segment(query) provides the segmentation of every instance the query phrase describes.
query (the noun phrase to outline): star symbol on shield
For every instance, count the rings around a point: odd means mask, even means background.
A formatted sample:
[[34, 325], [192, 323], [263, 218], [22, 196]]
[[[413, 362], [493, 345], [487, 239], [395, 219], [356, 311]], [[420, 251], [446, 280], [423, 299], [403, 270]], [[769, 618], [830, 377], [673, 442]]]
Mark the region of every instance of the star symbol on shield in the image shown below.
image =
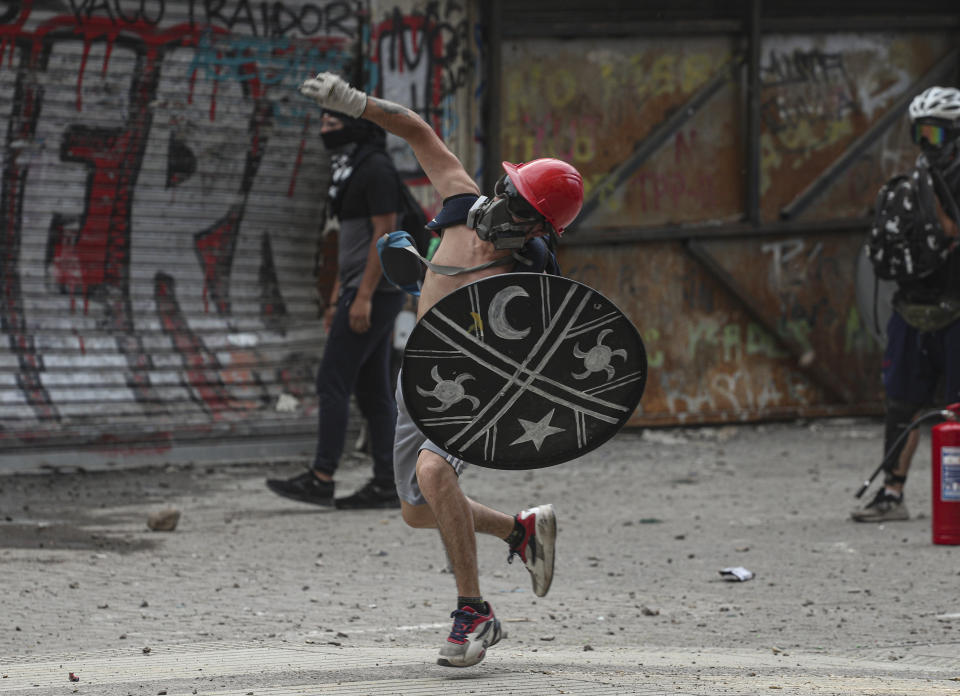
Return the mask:
[[539, 450], [544, 440], [549, 436], [559, 432], [563, 432], [563, 429], [549, 425], [555, 410], [554, 408], [539, 421], [531, 421], [521, 418], [517, 419], [524, 431], [522, 435], [510, 444], [514, 445], [529, 441], [533, 443], [537, 450]]

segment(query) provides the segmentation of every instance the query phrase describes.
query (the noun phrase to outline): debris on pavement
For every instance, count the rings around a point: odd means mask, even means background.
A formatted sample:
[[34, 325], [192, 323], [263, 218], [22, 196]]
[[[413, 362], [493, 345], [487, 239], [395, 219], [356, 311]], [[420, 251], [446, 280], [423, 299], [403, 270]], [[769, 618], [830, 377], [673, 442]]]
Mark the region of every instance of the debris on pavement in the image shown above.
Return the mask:
[[147, 525], [150, 530], [155, 531], [175, 531], [181, 514], [179, 510], [172, 508], [166, 508], [150, 514], [147, 520]]
[[743, 582], [751, 579], [755, 576], [753, 572], [741, 566], [725, 568], [719, 571], [720, 575], [726, 580]]

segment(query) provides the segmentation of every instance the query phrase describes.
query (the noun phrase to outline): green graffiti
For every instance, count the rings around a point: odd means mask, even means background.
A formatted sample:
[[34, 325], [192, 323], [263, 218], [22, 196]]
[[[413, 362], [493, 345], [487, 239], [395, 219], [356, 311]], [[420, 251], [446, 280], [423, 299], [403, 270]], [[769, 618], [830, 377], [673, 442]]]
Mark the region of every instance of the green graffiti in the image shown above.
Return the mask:
[[738, 361], [742, 356], [742, 343], [740, 326], [737, 324], [729, 324], [723, 327], [722, 337], [723, 358], [725, 362]]
[[647, 354], [648, 368], [658, 368], [663, 366], [664, 362], [664, 354], [662, 350], [650, 351], [650, 344], [660, 339], [660, 333], [656, 328], [652, 328], [643, 333], [643, 338]]
[[763, 355], [773, 358], [780, 358], [788, 356], [788, 352], [781, 348], [775, 337], [758, 324], [750, 322], [747, 326], [747, 355]]
[[873, 337], [868, 331], [863, 323], [862, 318], [856, 306], [851, 306], [849, 309], [845, 326], [844, 347], [845, 354], [872, 352], [876, 349], [877, 345]]
[[715, 322], [708, 319], [691, 328], [688, 337], [688, 359], [692, 361], [694, 359], [698, 346], [702, 343], [711, 346], [717, 346], [717, 334], [718, 328]]
[[705, 320], [690, 329], [688, 340], [688, 359], [693, 360], [697, 350], [702, 344], [722, 351], [723, 362], [742, 362], [743, 356], [763, 356], [771, 358], [782, 358], [787, 356], [788, 352], [781, 348], [776, 338], [758, 324], [751, 322], [746, 323], [746, 334], [744, 338], [743, 326], [738, 323], [730, 323], [720, 326], [711, 320]]

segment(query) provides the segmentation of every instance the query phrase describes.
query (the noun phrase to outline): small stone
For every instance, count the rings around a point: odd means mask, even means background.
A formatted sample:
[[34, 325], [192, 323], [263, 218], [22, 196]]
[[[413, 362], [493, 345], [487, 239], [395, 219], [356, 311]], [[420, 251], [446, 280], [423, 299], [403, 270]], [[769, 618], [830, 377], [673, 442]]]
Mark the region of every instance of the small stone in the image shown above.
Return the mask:
[[148, 528], [154, 531], [172, 531], [176, 529], [180, 516], [180, 511], [172, 508], [168, 508], [153, 513], [148, 517], [147, 524]]

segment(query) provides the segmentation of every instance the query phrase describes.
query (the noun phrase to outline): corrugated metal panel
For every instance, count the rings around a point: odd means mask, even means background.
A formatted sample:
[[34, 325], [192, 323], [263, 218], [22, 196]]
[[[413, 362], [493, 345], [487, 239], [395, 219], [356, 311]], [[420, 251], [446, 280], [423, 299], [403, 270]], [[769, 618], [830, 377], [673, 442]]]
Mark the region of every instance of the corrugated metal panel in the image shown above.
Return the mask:
[[320, 144], [318, 110], [294, 91], [304, 75], [327, 69], [344, 69], [357, 52], [363, 14], [354, 3], [199, 4], [190, 0], [169, 0], [135, 6], [114, 2], [65, 5], [24, 1], [13, 7], [0, 26], [0, 114], [7, 125], [3, 151], [2, 212], [0, 216], [0, 318], [5, 341], [0, 347], [0, 450], [21, 446], [185, 439], [215, 435], [296, 432], [313, 430], [313, 376], [322, 343], [314, 280], [314, 265], [328, 166]]

